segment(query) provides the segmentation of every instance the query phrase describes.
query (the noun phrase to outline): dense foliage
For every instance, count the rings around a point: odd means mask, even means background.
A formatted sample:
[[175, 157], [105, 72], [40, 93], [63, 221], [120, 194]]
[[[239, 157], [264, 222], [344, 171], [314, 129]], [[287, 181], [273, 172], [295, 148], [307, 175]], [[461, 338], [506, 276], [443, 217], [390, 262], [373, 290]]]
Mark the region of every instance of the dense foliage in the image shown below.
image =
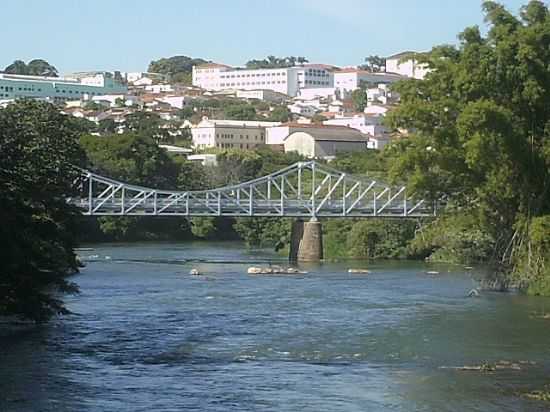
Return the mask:
[[259, 60], [257, 59], [252, 59], [246, 63], [246, 68], [249, 69], [276, 68], [284, 68], [296, 66], [297, 64], [302, 65], [308, 62], [307, 58], [300, 56], [296, 57], [292, 56], [282, 58], [270, 55], [267, 58]]
[[[418, 192], [432, 198], [446, 198], [449, 216], [443, 217], [425, 232], [421, 247], [430, 249], [437, 256], [468, 250], [465, 257], [477, 260], [491, 260], [504, 273], [514, 273], [519, 284], [536, 293], [549, 293], [550, 266], [546, 239], [550, 237], [547, 223], [550, 212], [550, 60], [550, 12], [542, 1], [530, 1], [517, 18], [498, 3], [487, 1], [482, 4], [490, 29], [485, 37], [476, 26], [468, 28], [459, 35], [460, 46], [438, 46], [421, 58], [432, 70], [424, 81], [407, 80], [395, 87], [401, 98], [401, 105], [390, 115], [389, 122], [395, 127], [407, 128], [415, 132], [412, 136], [391, 148], [392, 176], [408, 176], [409, 184]], [[437, 251], [447, 247], [447, 252]]]
[[53, 315], [67, 312], [59, 296], [59, 292], [76, 292], [76, 286], [66, 280], [67, 275], [77, 270], [77, 261], [73, 252], [74, 242], [76, 210], [66, 203], [66, 196], [71, 194], [74, 181], [80, 174], [72, 165], [82, 163], [84, 155], [78, 143], [78, 131], [71, 120], [50, 104], [23, 100], [0, 110], [0, 211], [3, 221], [0, 227], [0, 315], [13, 315], [37, 321], [45, 321]]
[[50, 65], [47, 61], [40, 59], [33, 59], [27, 64], [21, 60], [17, 60], [15, 61], [4, 69], [4, 72], [9, 74], [30, 75], [39, 76], [58, 77], [58, 70], [54, 66]]
[[169, 76], [171, 81], [179, 83], [183, 83], [187, 85], [191, 85], [192, 66], [208, 63], [206, 60], [199, 58], [193, 58], [186, 56], [171, 56], [173, 57], [159, 59], [150, 63], [147, 72], [164, 74]]

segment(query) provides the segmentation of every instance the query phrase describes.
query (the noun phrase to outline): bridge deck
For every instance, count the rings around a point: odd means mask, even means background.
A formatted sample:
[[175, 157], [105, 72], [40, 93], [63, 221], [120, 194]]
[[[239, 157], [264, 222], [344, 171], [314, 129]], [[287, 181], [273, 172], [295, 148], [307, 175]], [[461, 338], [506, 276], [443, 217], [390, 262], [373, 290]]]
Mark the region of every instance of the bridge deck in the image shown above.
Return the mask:
[[433, 216], [436, 210], [434, 204], [412, 197], [408, 197], [406, 187], [393, 188], [368, 179], [349, 175], [312, 161], [300, 162], [269, 175], [239, 184], [210, 190], [181, 192], [159, 190], [131, 185], [84, 171], [79, 184], [80, 196], [69, 201], [82, 209], [84, 214], [90, 215], [179, 216], [240, 216], [295, 217], [387, 217], [404, 218]]

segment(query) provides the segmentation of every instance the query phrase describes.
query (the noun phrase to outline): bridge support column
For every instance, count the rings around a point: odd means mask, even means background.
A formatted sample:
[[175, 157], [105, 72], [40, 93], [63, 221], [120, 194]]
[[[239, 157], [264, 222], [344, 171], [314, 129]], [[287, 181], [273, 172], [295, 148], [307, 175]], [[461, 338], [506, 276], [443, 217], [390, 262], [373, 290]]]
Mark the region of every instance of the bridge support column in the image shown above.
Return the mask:
[[313, 262], [323, 260], [322, 224], [315, 219], [307, 222], [298, 219], [293, 223], [292, 227], [289, 257], [290, 261], [294, 261]]

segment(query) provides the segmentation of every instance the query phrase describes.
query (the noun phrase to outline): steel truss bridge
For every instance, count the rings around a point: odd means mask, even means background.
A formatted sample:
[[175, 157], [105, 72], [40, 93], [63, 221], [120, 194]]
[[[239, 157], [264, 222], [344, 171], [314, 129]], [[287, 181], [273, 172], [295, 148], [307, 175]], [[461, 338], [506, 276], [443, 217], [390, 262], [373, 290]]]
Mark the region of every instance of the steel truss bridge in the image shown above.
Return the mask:
[[79, 196], [67, 200], [82, 209], [85, 215], [183, 216], [238, 216], [324, 218], [329, 217], [388, 217], [401, 218], [434, 216], [436, 211], [436, 204], [409, 196], [406, 187], [392, 187], [367, 179], [344, 173], [313, 161], [299, 162], [268, 175], [242, 183], [209, 190], [193, 191], [165, 191], [128, 184], [83, 170], [78, 182]]

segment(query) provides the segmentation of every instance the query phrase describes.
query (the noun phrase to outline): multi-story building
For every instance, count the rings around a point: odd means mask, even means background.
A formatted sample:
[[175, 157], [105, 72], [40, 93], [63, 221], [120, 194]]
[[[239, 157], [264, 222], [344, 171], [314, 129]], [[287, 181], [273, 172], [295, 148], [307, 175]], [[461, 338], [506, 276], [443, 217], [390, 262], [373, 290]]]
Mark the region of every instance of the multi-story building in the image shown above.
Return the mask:
[[220, 148], [253, 149], [266, 143], [266, 128], [273, 127], [281, 124], [276, 122], [249, 121], [227, 120], [213, 120], [205, 118], [200, 122], [191, 128], [192, 138], [194, 147], [198, 149], [213, 148]]
[[113, 94], [126, 94], [128, 90], [126, 86], [114, 80], [111, 75], [103, 74], [96, 74], [78, 79], [47, 77], [19, 75], [0, 73], [0, 99], [35, 98], [50, 100], [57, 102], [79, 99], [85, 96], [89, 97], [93, 96]]
[[331, 71], [323, 65], [306, 65], [297, 67], [266, 69], [242, 69], [214, 63], [209, 63], [193, 67], [193, 85], [211, 91], [215, 91], [227, 89], [250, 90], [267, 89], [293, 97], [298, 94], [300, 89], [307, 88], [332, 87], [334, 80]]

